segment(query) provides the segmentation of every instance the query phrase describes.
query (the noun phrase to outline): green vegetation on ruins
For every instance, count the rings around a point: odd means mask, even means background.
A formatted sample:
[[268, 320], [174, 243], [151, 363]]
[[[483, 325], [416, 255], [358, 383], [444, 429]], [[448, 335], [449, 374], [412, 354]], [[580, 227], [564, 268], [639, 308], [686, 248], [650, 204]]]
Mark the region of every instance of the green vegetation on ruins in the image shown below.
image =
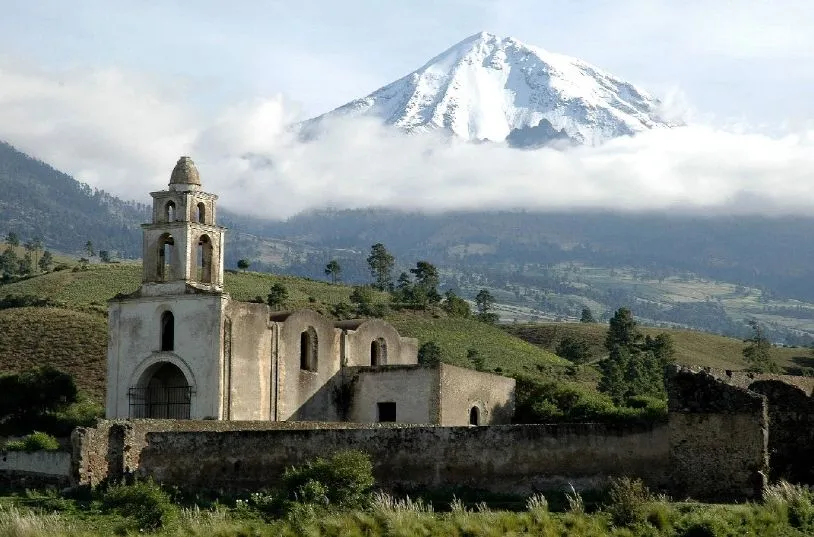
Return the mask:
[[814, 531], [814, 494], [805, 487], [781, 483], [768, 487], [762, 502], [733, 505], [709, 505], [686, 500], [679, 503], [650, 490], [639, 480], [624, 477], [612, 479], [607, 487], [599, 490], [554, 490], [525, 497], [487, 495], [474, 491], [392, 494], [378, 490], [368, 455], [350, 450], [288, 468], [272, 487], [236, 495], [202, 493], [163, 487], [151, 481], [103, 484], [93, 489], [27, 491], [0, 497], [0, 535], [51, 536], [151, 535], [288, 536], [370, 537], [387, 536], [473, 536], [534, 535], [544, 537], [634, 537], [726, 537], [740, 535], [803, 537]]

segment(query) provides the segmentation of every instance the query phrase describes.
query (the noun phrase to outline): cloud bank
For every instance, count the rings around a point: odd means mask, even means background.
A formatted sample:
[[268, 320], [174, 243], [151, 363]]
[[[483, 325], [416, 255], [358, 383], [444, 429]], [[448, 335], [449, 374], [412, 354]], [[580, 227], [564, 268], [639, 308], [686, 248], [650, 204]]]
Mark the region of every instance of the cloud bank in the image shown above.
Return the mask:
[[754, 132], [728, 131], [701, 125], [647, 132], [634, 137], [617, 139], [596, 148], [517, 150], [497, 144], [470, 145], [434, 135], [409, 137], [368, 119], [344, 119], [328, 124], [322, 137], [305, 144], [289, 126], [298, 120], [298, 105], [279, 95], [238, 104], [211, 116], [200, 114], [190, 102], [191, 87], [181, 81], [158, 82], [114, 69], [51, 73], [0, 62], [0, 138], [86, 183], [124, 198], [144, 201], [148, 191], [164, 188], [178, 155], [190, 155], [197, 162], [205, 189], [219, 194], [224, 207], [257, 216], [281, 220], [306, 209], [386, 207], [432, 211], [453, 210], [525, 209], [536, 210], [602, 208], [631, 211], [670, 210], [704, 213], [814, 214], [814, 130], [773, 137]]

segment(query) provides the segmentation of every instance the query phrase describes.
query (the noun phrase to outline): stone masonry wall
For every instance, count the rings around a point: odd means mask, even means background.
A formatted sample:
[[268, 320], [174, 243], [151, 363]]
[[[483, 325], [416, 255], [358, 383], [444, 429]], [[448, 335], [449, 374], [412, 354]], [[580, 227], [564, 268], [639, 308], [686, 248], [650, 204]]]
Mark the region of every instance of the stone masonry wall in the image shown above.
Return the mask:
[[[525, 494], [540, 490], [561, 489], [569, 483], [580, 489], [601, 486], [610, 475], [640, 476], [653, 487], [666, 487], [668, 472], [668, 433], [666, 427], [636, 428], [592, 424], [473, 427], [382, 426], [374, 425], [204, 421], [180, 423], [151, 421], [143, 423], [102, 422], [99, 427], [74, 435], [82, 482], [99, 483], [106, 472], [118, 467], [174, 485], [199, 488], [251, 489], [275, 484], [286, 467], [343, 449], [358, 449], [371, 454], [378, 483], [383, 487], [418, 486], [435, 487], [464, 486], [500, 492]], [[120, 464], [102, 464], [96, 454], [106, 450], [99, 448], [81, 450], [86, 441], [104, 442], [118, 426], [126, 431]]]
[[811, 464], [814, 459], [814, 400], [802, 389], [781, 380], [757, 380], [750, 385], [750, 390], [763, 395], [767, 398], [769, 425], [769, 462], [771, 470], [770, 476], [772, 480], [784, 479], [791, 482], [799, 483], [814, 484], [814, 469]]
[[765, 397], [745, 389], [729, 385], [705, 372], [676, 367], [668, 371], [669, 426], [670, 460], [673, 494], [679, 497], [689, 496], [697, 499], [716, 500], [760, 497], [768, 474], [768, 421]]

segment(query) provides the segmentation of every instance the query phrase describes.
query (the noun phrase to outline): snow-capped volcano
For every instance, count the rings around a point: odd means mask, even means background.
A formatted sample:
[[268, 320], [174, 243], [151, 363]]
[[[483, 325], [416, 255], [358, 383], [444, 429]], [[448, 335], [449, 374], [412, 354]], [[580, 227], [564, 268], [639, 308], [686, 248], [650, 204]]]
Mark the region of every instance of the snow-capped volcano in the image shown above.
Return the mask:
[[635, 86], [581, 60], [527, 45], [513, 38], [503, 38], [487, 33], [479, 33], [464, 40], [434, 58], [417, 70], [365, 97], [353, 101], [308, 122], [313, 126], [328, 118], [342, 116], [371, 116], [381, 118], [385, 123], [413, 133], [443, 129], [463, 139], [474, 141], [505, 141], [522, 146], [539, 145], [553, 139], [567, 138], [579, 143], [595, 145], [614, 137], [672, 125], [659, 117], [660, 102]]

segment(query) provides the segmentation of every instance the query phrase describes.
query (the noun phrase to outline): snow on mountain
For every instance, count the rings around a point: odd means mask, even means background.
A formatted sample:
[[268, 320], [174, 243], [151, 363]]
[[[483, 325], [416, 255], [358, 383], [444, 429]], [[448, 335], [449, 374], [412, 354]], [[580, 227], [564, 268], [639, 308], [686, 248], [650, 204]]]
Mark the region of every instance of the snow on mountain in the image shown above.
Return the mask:
[[527, 45], [511, 37], [503, 38], [484, 32], [467, 38], [431, 60], [419, 69], [365, 97], [353, 101], [307, 122], [307, 127], [314, 127], [327, 118], [342, 116], [372, 116], [412, 134], [443, 129], [461, 138], [472, 141], [508, 141], [511, 145], [532, 146], [564, 138], [577, 143], [595, 145], [614, 137], [633, 134], [647, 129], [673, 126], [659, 116], [660, 102], [635, 86], [581, 60]]

